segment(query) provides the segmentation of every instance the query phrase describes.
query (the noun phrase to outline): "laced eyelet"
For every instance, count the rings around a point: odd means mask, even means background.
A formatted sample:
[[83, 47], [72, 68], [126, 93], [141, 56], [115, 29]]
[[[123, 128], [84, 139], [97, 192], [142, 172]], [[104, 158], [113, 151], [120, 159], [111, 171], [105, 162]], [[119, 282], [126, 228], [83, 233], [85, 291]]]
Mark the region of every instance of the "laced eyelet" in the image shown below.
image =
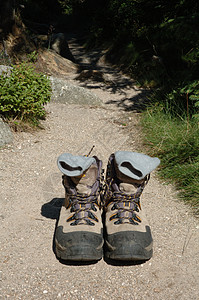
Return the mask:
[[[71, 207], [70, 212], [74, 214], [67, 219], [66, 222], [68, 222], [75, 221], [69, 224], [72, 226], [81, 225], [87, 225], [94, 226], [95, 222], [99, 222], [98, 218], [97, 218], [93, 212], [97, 212], [97, 210], [96, 206], [100, 206], [98, 205], [98, 201], [99, 193], [98, 195], [94, 194], [93, 195], [81, 194], [77, 193], [76, 195], [69, 195], [70, 199], [69, 202], [72, 203]], [[91, 220], [95, 221], [93, 222], [91, 221]], [[93, 211], [92, 213], [91, 210]]]

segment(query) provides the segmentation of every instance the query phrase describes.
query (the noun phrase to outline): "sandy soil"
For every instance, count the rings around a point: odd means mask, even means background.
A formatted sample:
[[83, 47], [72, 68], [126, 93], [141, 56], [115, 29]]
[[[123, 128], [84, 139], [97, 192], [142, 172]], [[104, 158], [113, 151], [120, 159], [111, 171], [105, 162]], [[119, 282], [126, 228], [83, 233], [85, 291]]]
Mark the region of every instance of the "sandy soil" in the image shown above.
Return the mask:
[[101, 99], [103, 105], [97, 106], [81, 105], [81, 98], [77, 104], [60, 104], [53, 102], [48, 105], [47, 109], [49, 113], [46, 121], [43, 122], [45, 129], [34, 133], [21, 133], [15, 134], [14, 144], [0, 150], [0, 178], [1, 182], [0, 193], [0, 299], [66, 299], [70, 300], [83, 299], [93, 300], [110, 299], [138, 300], [153, 299], [199, 299], [199, 222], [192, 214], [190, 208], [177, 200], [177, 194], [174, 188], [158, 181], [155, 171], [152, 175], [148, 185], [144, 191], [141, 202], [145, 210], [151, 227], [154, 240], [154, 254], [151, 260], [143, 264], [123, 263], [112, 264], [103, 259], [95, 264], [65, 264], [58, 261], [53, 251], [53, 237], [62, 199], [65, 195], [61, 182], [61, 174], [56, 165], [56, 159], [62, 152], [70, 152], [74, 154], [86, 154], [94, 144], [95, 146], [93, 153], [103, 160], [105, 169], [109, 155], [117, 150], [142, 151], [141, 134], [138, 124], [138, 109], [142, 103], [144, 92], [136, 88], [130, 80], [109, 66], [103, 64], [103, 59], [96, 61], [94, 67], [91, 63], [92, 53], [86, 56], [71, 38], [70, 43], [71, 51], [80, 59], [80, 49], [82, 54], [82, 64], [85, 70], [87, 64], [105, 76], [106, 82], [91, 82], [87, 79], [82, 82], [75, 80], [76, 75], [72, 74], [67, 79], [73, 84], [87, 87]]

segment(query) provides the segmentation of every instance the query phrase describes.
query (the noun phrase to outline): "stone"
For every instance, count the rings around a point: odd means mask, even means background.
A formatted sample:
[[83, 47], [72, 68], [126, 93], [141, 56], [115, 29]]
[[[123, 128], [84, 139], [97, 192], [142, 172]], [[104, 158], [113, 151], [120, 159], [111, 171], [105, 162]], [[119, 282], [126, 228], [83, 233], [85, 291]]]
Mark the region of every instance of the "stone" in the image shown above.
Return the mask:
[[61, 56], [53, 51], [49, 49], [50, 50], [45, 50], [39, 53], [37, 62], [36, 63], [36, 68], [40, 71], [45, 73], [49, 75], [52, 75], [58, 77], [63, 77], [67, 76], [72, 73], [76, 74], [78, 67], [76, 64], [69, 60]]
[[102, 102], [99, 97], [89, 91], [88, 89], [74, 85], [65, 80], [60, 78], [56, 78], [51, 76], [50, 78], [52, 85], [53, 94], [52, 97], [52, 101], [55, 101], [59, 103], [77, 104], [84, 105], [94, 105], [94, 106], [98, 105], [102, 105]]
[[57, 53], [63, 57], [68, 59], [72, 61], [73, 62], [75, 62], [75, 60], [69, 48], [68, 43], [66, 37], [64, 33], [55, 33], [57, 34], [52, 34], [50, 44], [51, 49], [55, 51]]
[[4, 65], [0, 65], [0, 74], [1, 76], [4, 72], [5, 73], [9, 75], [11, 71], [12, 67]]
[[8, 144], [12, 143], [13, 139], [13, 135], [11, 131], [9, 126], [0, 118], [0, 147], [2, 147], [6, 145], [7, 144]]
[[96, 70], [83, 70], [76, 78], [76, 80], [82, 81], [89, 80], [99, 82], [105, 82], [104, 76], [103, 72]]

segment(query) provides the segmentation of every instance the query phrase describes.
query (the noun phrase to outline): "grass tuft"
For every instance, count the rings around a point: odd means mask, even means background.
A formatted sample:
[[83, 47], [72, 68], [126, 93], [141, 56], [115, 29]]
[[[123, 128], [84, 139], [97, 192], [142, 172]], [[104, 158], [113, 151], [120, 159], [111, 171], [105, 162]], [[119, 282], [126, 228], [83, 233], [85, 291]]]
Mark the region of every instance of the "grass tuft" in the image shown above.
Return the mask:
[[199, 127], [197, 122], [191, 119], [188, 124], [186, 119], [172, 118], [170, 114], [166, 114], [158, 107], [149, 109], [144, 113], [143, 113], [141, 122], [144, 129], [145, 137], [145, 143], [149, 149], [149, 153], [154, 156], [158, 156], [161, 160], [161, 165], [159, 169], [160, 175], [163, 178], [169, 183], [175, 183], [180, 193], [178, 195], [193, 207], [196, 213], [199, 213]]

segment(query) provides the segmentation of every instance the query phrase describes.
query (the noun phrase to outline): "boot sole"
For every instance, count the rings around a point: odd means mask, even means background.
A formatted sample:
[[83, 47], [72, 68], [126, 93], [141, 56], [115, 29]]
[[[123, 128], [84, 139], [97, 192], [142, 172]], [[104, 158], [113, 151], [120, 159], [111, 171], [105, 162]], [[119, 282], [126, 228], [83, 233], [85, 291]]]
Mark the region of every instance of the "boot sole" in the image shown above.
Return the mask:
[[111, 252], [113, 253], [107, 252], [105, 252], [105, 257], [107, 257], [109, 259], [121, 261], [144, 261], [149, 260], [152, 256], [153, 252], [152, 251], [147, 255], [137, 255], [133, 253], [133, 249], [131, 249], [131, 252], [125, 254], [123, 253]]
[[82, 231], [82, 232], [63, 233], [63, 227], [58, 227], [56, 231], [55, 238], [55, 250], [57, 257], [64, 260], [83, 261], [92, 261], [96, 260], [96, 261], [101, 259], [103, 255], [103, 238], [101, 234], [94, 233]]
[[120, 232], [113, 234], [107, 235], [106, 239], [105, 248], [105, 256], [110, 259], [116, 260], [135, 261], [143, 261], [148, 260], [152, 257], [153, 253], [153, 242], [150, 230], [151, 229], [147, 226], [148, 227], [146, 233], [138, 232], [134, 232], [128, 231]]
[[97, 261], [101, 259], [103, 254], [103, 253], [102, 249], [98, 250], [95, 249], [89, 246], [78, 245], [74, 247], [71, 247], [65, 250], [61, 250], [56, 247], [56, 253], [57, 257], [63, 260], [69, 261]]

